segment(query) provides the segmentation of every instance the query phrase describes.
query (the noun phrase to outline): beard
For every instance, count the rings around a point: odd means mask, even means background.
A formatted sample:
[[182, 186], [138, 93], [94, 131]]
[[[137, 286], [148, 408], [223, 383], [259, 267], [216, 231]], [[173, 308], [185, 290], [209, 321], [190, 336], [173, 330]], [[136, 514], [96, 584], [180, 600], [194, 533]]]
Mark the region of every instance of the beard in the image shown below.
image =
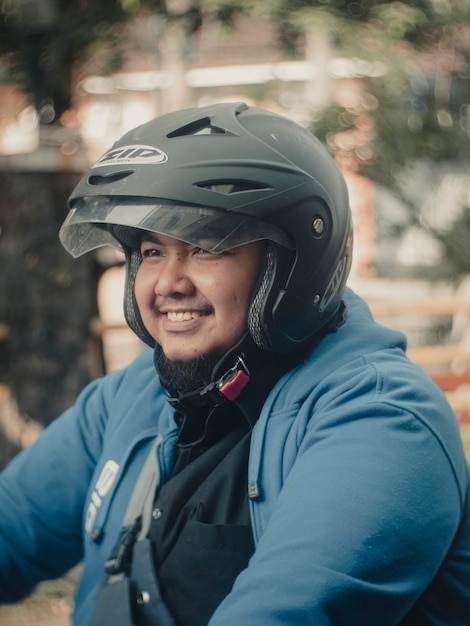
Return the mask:
[[213, 370], [221, 355], [210, 354], [198, 356], [192, 359], [168, 359], [159, 345], [155, 345], [154, 361], [156, 369], [162, 385], [172, 397], [177, 397], [194, 391], [208, 384], [211, 380]]

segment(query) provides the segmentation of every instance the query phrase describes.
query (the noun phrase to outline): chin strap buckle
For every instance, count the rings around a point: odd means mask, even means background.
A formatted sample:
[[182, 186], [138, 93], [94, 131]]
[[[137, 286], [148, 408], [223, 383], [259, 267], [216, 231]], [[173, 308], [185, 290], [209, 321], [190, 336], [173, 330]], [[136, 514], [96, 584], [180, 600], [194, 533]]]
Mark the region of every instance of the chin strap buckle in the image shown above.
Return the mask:
[[221, 394], [231, 401], [234, 401], [239, 396], [250, 380], [250, 374], [248, 369], [242, 358], [238, 357], [237, 361], [234, 366], [225, 373], [216, 383], [216, 387]]
[[184, 412], [196, 410], [203, 407], [216, 407], [228, 400], [233, 401], [237, 399], [250, 380], [250, 373], [245, 363], [242, 358], [238, 355], [235, 365], [228, 370], [217, 380], [196, 391], [173, 398], [169, 396], [168, 401], [176, 410]]

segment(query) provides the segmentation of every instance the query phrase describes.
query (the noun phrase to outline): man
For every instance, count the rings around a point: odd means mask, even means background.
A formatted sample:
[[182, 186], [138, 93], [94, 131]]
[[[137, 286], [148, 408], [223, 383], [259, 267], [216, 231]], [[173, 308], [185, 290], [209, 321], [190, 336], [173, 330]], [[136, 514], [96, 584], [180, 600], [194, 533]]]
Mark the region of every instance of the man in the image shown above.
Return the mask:
[[351, 260], [351, 219], [344, 179], [313, 135], [285, 118], [238, 102], [170, 113], [127, 134], [95, 164], [70, 197], [71, 212], [60, 233], [63, 244], [75, 257], [104, 243], [120, 244], [127, 258], [126, 317], [131, 328], [150, 346], [132, 365], [87, 386], [75, 404], [9, 465], [0, 480], [0, 600], [11, 601], [27, 593], [41, 579], [58, 576], [83, 559], [83, 571], [75, 597], [75, 625], [222, 625], [409, 626], [470, 624], [470, 528], [467, 469], [456, 420], [440, 391], [405, 355], [403, 335], [375, 324], [365, 303], [345, 288]]

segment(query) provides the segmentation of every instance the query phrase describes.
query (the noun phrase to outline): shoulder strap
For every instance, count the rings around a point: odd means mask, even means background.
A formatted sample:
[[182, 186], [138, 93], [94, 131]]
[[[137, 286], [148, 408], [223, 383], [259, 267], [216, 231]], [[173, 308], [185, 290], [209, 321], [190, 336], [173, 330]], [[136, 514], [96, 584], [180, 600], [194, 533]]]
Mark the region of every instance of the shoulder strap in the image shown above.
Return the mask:
[[161, 435], [158, 435], [153, 443], [139, 475], [127, 508], [123, 524], [124, 528], [132, 527], [137, 519], [141, 518], [140, 530], [137, 539], [141, 539], [146, 536], [150, 526], [151, 520], [151, 513], [156, 489], [159, 477], [159, 469], [157, 459], [157, 451], [162, 439]]

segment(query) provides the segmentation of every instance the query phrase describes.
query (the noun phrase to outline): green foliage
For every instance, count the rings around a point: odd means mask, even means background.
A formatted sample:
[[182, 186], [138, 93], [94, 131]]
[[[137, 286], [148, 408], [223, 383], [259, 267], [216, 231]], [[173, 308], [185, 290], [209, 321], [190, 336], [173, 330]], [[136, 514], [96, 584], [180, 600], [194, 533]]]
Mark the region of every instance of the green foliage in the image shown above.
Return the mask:
[[[28, 13], [20, 10], [21, 5], [15, 0], [0, 0], [1, 15], [0, 24], [0, 55], [3, 54], [2, 65], [20, 66], [24, 68], [28, 65], [30, 52], [30, 41], [40, 40], [40, 61], [47, 71], [49, 79], [65, 93], [69, 92], [71, 71], [75, 63], [84, 60], [89, 52], [96, 53], [97, 50], [118, 50], [121, 36], [121, 26], [146, 6], [150, 4], [153, 10], [163, 11], [164, 2], [147, 2], [140, 0], [101, 0], [97, 2], [86, 0], [79, 2], [72, 0], [63, 0], [59, 3], [48, 0], [38, 0], [37, 4], [45, 10]], [[16, 75], [18, 80], [24, 80], [25, 72], [10, 72], [9, 78]], [[113, 61], [108, 70], [113, 71], [119, 67], [119, 62]]]
[[[467, 162], [470, 151], [470, 51], [468, 44], [468, 31], [461, 30], [465, 24], [470, 25], [470, 4], [463, 2], [436, 2], [390, 3], [360, 3], [366, 19], [351, 26], [353, 19], [340, 11], [322, 18], [321, 24], [333, 35], [336, 49], [344, 55], [382, 63], [384, 70], [383, 75], [372, 79], [364, 77], [362, 95], [352, 102], [336, 104], [312, 116], [312, 128], [343, 164], [363, 173], [390, 190], [408, 207], [410, 217], [430, 231], [443, 244], [446, 253], [445, 266], [446, 275], [456, 278], [470, 271], [468, 249], [470, 234], [469, 208], [464, 208], [460, 217], [444, 233], [422, 222], [422, 206], [418, 203], [424, 198], [410, 197], [403, 185], [404, 173], [410, 172], [414, 163], [427, 161], [447, 167], [452, 161], [458, 167]], [[309, 10], [310, 19], [314, 22], [319, 11]]]
[[388, 74], [373, 81], [364, 92], [360, 102], [347, 107], [334, 105], [314, 116], [313, 125], [314, 132], [329, 145], [334, 154], [343, 148], [335, 142], [335, 136], [344, 133], [358, 133], [358, 129], [366, 115], [374, 129], [367, 152], [358, 150], [357, 145], [361, 146], [361, 140], [350, 141], [357, 168], [378, 182], [390, 187], [396, 187], [395, 171], [409, 163], [423, 159], [429, 159], [435, 162], [466, 161], [470, 152], [469, 116], [468, 100], [470, 96], [470, 84], [454, 73], [446, 76], [450, 89], [458, 94], [444, 104], [436, 99], [436, 83], [438, 79], [435, 73], [430, 72], [426, 75], [414, 67], [415, 74], [394, 77]]
[[[84, 0], [80, 2], [73, 0], [37, 0], [37, 4], [51, 16], [47, 36], [46, 49], [55, 70], [63, 72], [68, 79], [70, 72], [70, 65], [82, 59], [90, 48], [111, 48], [116, 46], [119, 40], [119, 26], [143, 10], [164, 16], [169, 19], [187, 20], [187, 14], [196, 12], [203, 17], [210, 17], [228, 24], [237, 13], [244, 13], [256, 17], [273, 20], [279, 27], [281, 38], [287, 45], [295, 46], [299, 37], [307, 28], [314, 27], [328, 30], [339, 45], [354, 46], [357, 51], [361, 26], [367, 25], [394, 41], [406, 41], [415, 46], [423, 46], [436, 39], [437, 34], [445, 29], [449, 37], [455, 28], [470, 17], [470, 5], [467, 0], [422, 0], [410, 3], [363, 0], [353, 2], [346, 0], [264, 0], [200, 0], [196, 1], [152, 0]], [[25, 54], [23, 36], [28, 30], [28, 16], [19, 8], [24, 6], [16, 0], [0, 0], [0, 54], [17, 53], [3, 62], [19, 63], [19, 57]]]
[[[427, 230], [442, 243], [445, 251], [445, 262], [441, 268], [447, 278], [456, 279], [470, 272], [470, 257], [467, 244], [470, 240], [470, 206], [462, 207], [461, 215], [444, 230], [440, 230], [423, 218], [421, 202], [425, 196], [410, 197], [403, 185], [404, 175], [411, 172], [414, 163], [427, 161], [445, 166], [452, 162], [459, 168], [462, 163], [467, 163], [470, 152], [470, 111], [467, 103], [470, 97], [470, 84], [455, 72], [446, 76], [451, 97], [444, 104], [436, 98], [438, 77], [434, 70], [425, 74], [413, 66], [414, 73], [392, 76], [387, 75], [370, 83], [360, 102], [348, 107], [335, 105], [317, 114], [313, 119], [312, 128], [317, 136], [327, 144], [331, 151], [350, 166], [391, 190], [408, 208], [410, 217]], [[370, 124], [364, 124], [364, 117]]]

